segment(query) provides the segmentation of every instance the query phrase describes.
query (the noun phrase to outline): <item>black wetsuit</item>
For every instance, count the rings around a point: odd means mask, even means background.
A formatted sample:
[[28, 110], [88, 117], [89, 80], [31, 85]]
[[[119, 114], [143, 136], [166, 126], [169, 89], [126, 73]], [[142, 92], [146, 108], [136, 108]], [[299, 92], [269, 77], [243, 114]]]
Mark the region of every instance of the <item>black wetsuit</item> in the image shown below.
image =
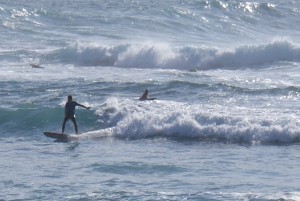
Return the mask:
[[79, 105], [76, 101], [70, 101], [72, 102], [67, 102], [65, 106], [65, 116], [62, 127], [62, 133], [64, 133], [65, 127], [65, 123], [70, 119], [71, 119], [75, 127], [76, 134], [78, 133], [78, 129], [75, 117], [75, 107]]

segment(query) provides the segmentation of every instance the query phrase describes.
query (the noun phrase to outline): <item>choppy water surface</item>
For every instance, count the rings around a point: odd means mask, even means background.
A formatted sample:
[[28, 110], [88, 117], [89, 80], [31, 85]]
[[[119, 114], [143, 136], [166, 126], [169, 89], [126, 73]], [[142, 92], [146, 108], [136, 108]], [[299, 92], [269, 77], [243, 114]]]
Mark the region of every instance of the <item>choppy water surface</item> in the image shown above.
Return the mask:
[[[50, 1], [28, 2], [2, 1], [0, 8], [1, 37], [0, 52], [0, 155], [0, 189], [1, 199], [6, 200], [300, 200], [299, 169], [299, 145], [300, 139], [299, 124], [300, 68], [299, 27], [299, 3], [295, 1], [203, 1], [104, 1]], [[76, 116], [80, 134], [75, 136], [72, 124], [67, 124], [66, 131], [76, 139], [66, 143], [56, 142], [44, 136], [43, 131], [60, 132], [64, 113], [64, 106], [69, 93], [78, 102], [91, 107], [91, 111], [77, 108]], [[146, 88], [150, 91], [150, 97], [158, 98], [153, 101], [137, 101]]]

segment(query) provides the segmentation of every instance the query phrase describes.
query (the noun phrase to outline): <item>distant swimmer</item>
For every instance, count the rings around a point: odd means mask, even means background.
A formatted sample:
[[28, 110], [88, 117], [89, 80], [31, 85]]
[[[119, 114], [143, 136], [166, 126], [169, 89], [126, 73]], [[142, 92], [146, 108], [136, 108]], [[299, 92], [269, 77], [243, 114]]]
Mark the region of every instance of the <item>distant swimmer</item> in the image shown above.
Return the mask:
[[78, 106], [82, 107], [86, 109], [90, 109], [92, 107], [87, 107], [78, 103], [77, 102], [72, 100], [72, 96], [70, 94], [68, 97], [68, 101], [65, 105], [65, 115], [62, 127], [62, 135], [64, 132], [65, 128], [65, 124], [70, 118], [73, 123], [75, 128], [76, 135], [77, 133], [78, 135], [78, 129], [75, 117], [75, 107]]
[[157, 98], [149, 98], [148, 96], [149, 92], [147, 88], [144, 93], [139, 99], [141, 101], [150, 100], [154, 100]]
[[33, 68], [44, 68], [42, 66], [35, 64], [31, 64], [29, 65]]

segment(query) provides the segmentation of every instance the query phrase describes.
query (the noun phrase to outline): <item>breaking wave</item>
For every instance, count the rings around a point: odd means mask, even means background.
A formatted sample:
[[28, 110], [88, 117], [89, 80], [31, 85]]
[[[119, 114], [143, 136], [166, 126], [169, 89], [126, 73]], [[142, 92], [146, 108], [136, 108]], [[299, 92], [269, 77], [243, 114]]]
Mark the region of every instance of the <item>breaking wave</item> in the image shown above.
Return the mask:
[[[279, 111], [270, 111], [274, 116], [266, 115], [264, 111], [255, 111], [255, 116], [251, 110], [241, 112], [240, 108], [230, 108], [230, 112], [225, 108], [222, 110], [210, 108], [208, 105], [192, 105], [178, 102], [161, 100], [137, 103], [136, 100], [109, 98], [102, 105], [95, 106], [94, 114], [83, 110], [78, 110], [79, 115], [77, 120], [79, 124], [80, 135], [75, 136], [79, 139], [89, 139], [94, 140], [105, 137], [114, 137], [114, 138], [135, 140], [153, 138], [168, 138], [181, 141], [199, 141], [223, 143], [260, 144], [294, 144], [300, 142], [300, 123], [297, 117], [286, 116]], [[38, 136], [43, 137], [42, 133], [47, 130], [60, 132], [63, 112], [63, 108], [43, 108], [37, 109], [29, 108], [10, 110], [2, 109], [0, 112], [4, 114], [1, 119], [1, 124], [2, 136], [12, 137], [12, 133], [16, 136]], [[66, 127], [66, 133], [73, 133], [74, 130], [71, 123]]]
[[254, 69], [269, 68], [274, 64], [281, 62], [300, 62], [300, 48], [288, 41], [278, 41], [268, 44], [241, 46], [234, 49], [223, 50], [207, 47], [195, 47], [191, 46], [181, 47], [172, 47], [166, 44], [150, 43], [136, 45], [128, 44], [114, 46], [92, 45], [85, 45], [78, 43], [62, 49], [60, 49], [43, 56], [43, 60], [62, 62], [66, 64], [72, 64], [78, 66], [109, 66], [127, 68], [157, 68], [168, 69], [191, 70], [229, 69], [233, 70], [238, 69]]

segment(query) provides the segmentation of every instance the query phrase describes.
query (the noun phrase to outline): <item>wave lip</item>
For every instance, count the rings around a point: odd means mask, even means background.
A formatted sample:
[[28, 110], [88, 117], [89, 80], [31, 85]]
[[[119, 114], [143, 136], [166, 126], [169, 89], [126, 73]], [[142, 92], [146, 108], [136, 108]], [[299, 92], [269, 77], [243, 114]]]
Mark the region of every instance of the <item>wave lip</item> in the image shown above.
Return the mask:
[[193, 47], [189, 46], [183, 47], [172, 47], [168, 44], [154, 43], [149, 43], [137, 45], [127, 44], [114, 46], [88, 45], [77, 44], [50, 53], [44, 56], [43, 60], [56, 60], [59, 62], [81, 66], [109, 66], [125, 68], [151, 68], [174, 69], [187, 70], [196, 69], [200, 70], [221, 69], [230, 69], [232, 70], [250, 68], [251, 69], [268, 68], [274, 64], [280, 62], [300, 62], [300, 48], [287, 41], [276, 41], [269, 44], [253, 46], [242, 46], [238, 47], [233, 50], [220, 50], [212, 48], [202, 47]]

